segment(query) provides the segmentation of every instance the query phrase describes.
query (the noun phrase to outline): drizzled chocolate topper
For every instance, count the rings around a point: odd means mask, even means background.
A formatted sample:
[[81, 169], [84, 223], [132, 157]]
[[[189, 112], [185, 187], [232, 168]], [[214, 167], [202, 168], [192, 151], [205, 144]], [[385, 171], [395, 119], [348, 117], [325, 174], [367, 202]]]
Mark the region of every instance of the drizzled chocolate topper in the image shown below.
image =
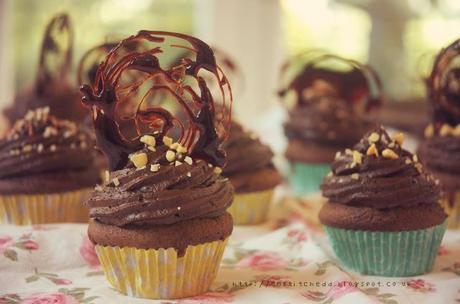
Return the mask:
[[456, 125], [460, 123], [460, 65], [458, 64], [460, 60], [460, 39], [459, 39], [440, 51], [435, 60], [431, 74], [428, 80], [428, 86], [429, 96], [432, 103], [435, 124], [440, 125], [444, 123], [447, 123], [451, 125]]
[[[225, 76], [217, 65], [213, 52], [207, 44], [196, 38], [183, 34], [159, 31], [140, 31], [139, 33], [123, 40], [109, 52], [104, 62], [99, 65], [94, 82], [90, 85], [82, 85], [81, 90], [84, 95], [83, 103], [92, 109], [97, 141], [99, 147], [108, 158], [110, 171], [122, 169], [126, 164], [130, 154], [142, 148], [139, 138], [142, 134], [153, 134], [158, 140], [168, 134], [177, 138], [177, 142], [187, 148], [191, 156], [205, 160], [217, 166], [223, 166], [225, 162], [225, 154], [219, 146], [227, 136], [230, 125], [230, 117], [232, 98], [230, 86]], [[204, 75], [211, 75], [213, 80], [217, 82], [223, 103], [231, 106], [219, 108], [222, 112], [217, 115], [213, 97], [209, 89], [208, 78]], [[171, 50], [185, 49], [194, 55], [182, 58], [177, 64], [169, 65], [159, 61]], [[132, 122], [137, 134], [136, 138], [127, 138], [120, 130], [119, 125], [124, 119]], [[136, 111], [130, 116], [122, 111], [124, 103], [136, 102]], [[149, 43], [147, 50], [130, 50], [126, 46], [134, 43]]]
[[39, 97], [46, 92], [46, 87], [51, 83], [55, 81], [61, 81], [69, 75], [71, 65], [73, 48], [73, 31], [71, 25], [69, 16], [66, 14], [59, 14], [52, 19], [46, 28], [42, 44], [39, 63], [36, 86], [36, 92]]
[[[284, 88], [279, 91], [281, 98], [291, 91], [296, 92], [297, 104], [305, 103], [317, 95], [328, 96], [339, 98], [351, 103], [354, 106], [358, 106], [361, 102], [364, 106], [364, 110], [368, 111], [380, 105], [382, 101], [382, 87], [380, 79], [374, 70], [369, 66], [353, 60], [329, 54], [322, 50], [317, 49], [306, 52], [294, 57], [283, 65], [281, 71], [281, 80], [285, 83]], [[328, 62], [333, 62], [346, 65], [352, 69], [347, 71], [336, 70], [320, 66]], [[287, 81], [283, 79], [292, 74], [292, 70], [300, 65], [302, 69]], [[298, 63], [307, 61], [305, 64]]]

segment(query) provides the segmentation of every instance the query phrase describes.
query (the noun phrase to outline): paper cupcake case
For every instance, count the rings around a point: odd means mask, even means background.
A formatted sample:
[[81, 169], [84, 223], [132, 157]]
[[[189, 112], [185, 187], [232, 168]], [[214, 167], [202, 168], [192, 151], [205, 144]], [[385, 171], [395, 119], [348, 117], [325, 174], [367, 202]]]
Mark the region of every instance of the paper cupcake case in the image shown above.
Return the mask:
[[113, 288], [126, 295], [143, 298], [156, 299], [173, 299], [198, 295], [206, 292], [216, 277], [227, 240], [217, 241], [187, 247], [184, 256], [178, 257], [177, 252], [174, 248], [162, 249], [139, 249], [131, 247], [113, 247], [96, 245], [96, 251], [107, 279]]
[[441, 204], [448, 215], [448, 220], [447, 218], [448, 225], [448, 229], [460, 229], [460, 191], [455, 194], [454, 200], [452, 205], [447, 198], [444, 198], [441, 202]]
[[343, 229], [325, 226], [325, 229], [331, 241], [333, 249], [338, 258], [345, 266], [362, 274], [392, 277], [414, 276], [429, 272], [432, 268], [440, 245], [447, 226], [447, 222], [430, 228], [412, 231], [390, 232], [359, 231]]
[[330, 164], [314, 164], [294, 162], [290, 164], [291, 168], [289, 178], [290, 185], [296, 195], [301, 195], [310, 194], [318, 191], [323, 179], [330, 171]]
[[27, 225], [66, 222], [88, 222], [88, 210], [82, 203], [90, 193], [91, 189], [82, 190], [51, 194], [21, 195], [0, 195], [0, 223], [6, 224]]
[[239, 194], [235, 194], [233, 204], [226, 210], [232, 215], [234, 224], [239, 225], [252, 225], [261, 223], [266, 220], [273, 196], [274, 189], [271, 189], [263, 191]]

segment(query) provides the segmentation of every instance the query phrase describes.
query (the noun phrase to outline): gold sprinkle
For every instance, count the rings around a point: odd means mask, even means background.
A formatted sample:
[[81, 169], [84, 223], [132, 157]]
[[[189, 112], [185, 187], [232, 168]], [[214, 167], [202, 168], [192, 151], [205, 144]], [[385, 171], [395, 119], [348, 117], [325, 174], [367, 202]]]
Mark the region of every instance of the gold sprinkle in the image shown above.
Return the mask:
[[397, 159], [399, 156], [392, 150], [387, 148], [382, 151], [382, 156], [386, 158], [393, 159]]
[[351, 176], [352, 179], [358, 180], [359, 178], [359, 174], [357, 173], [353, 173]]
[[366, 154], [369, 156], [370, 156], [374, 155], [378, 157], [379, 154], [375, 144], [373, 144], [375, 143], [371, 144], [367, 150]]
[[373, 132], [369, 135], [368, 139], [369, 143], [375, 143], [379, 141], [380, 137], [379, 133]]
[[406, 164], [411, 164], [412, 162], [413, 161], [409, 158], [406, 158], [405, 163]]
[[414, 154], [413, 156], [413, 160], [414, 162], [418, 162], [419, 160], [417, 154]]
[[402, 146], [405, 138], [405, 135], [403, 133], [399, 132], [400, 133], [395, 134], [393, 138], [400, 146]]
[[148, 161], [148, 159], [147, 154], [142, 152], [143, 153], [138, 153], [130, 155], [129, 158], [136, 168], [142, 168], [146, 166]]
[[454, 136], [459, 137], [460, 135], [460, 124], [459, 124], [453, 129], [452, 133]]
[[444, 137], [444, 136], [448, 136], [448, 135], [452, 134], [453, 129], [452, 128], [451, 126], [447, 124], [443, 124], [440, 130], [440, 135]]
[[150, 166], [150, 171], [153, 172], [158, 172], [160, 168], [160, 164], [154, 164]]
[[169, 146], [170, 148], [170, 149], [178, 151], [177, 150], [179, 146], [179, 143], [175, 142], [177, 143], [174, 143]]
[[361, 153], [357, 151], [353, 151], [353, 159], [354, 163], [359, 164], [363, 163], [362, 162], [362, 155]]
[[193, 163], [193, 159], [189, 156], [187, 156], [184, 158], [184, 162], [185, 162], [190, 165], [194, 164]]
[[178, 153], [182, 153], [183, 154], [187, 153], [187, 148], [179, 144], [176, 150]]
[[105, 170], [105, 181], [107, 184], [110, 180], [110, 172], [107, 170]]
[[169, 146], [173, 144], [173, 139], [167, 136], [164, 136], [163, 139], [163, 143], [167, 146]]
[[156, 151], [155, 147], [151, 146], [147, 146], [147, 148], [149, 151], [156, 152]]
[[349, 155], [353, 155], [353, 151], [350, 149], [346, 149], [345, 152], [345, 154]]
[[82, 141], [80, 145], [80, 146], [82, 149], [86, 149], [87, 147], [87, 143], [84, 141]]
[[155, 147], [156, 143], [156, 138], [150, 135], [143, 135], [140, 139], [140, 141], [148, 146], [153, 147]]
[[430, 138], [433, 137], [434, 133], [434, 128], [433, 124], [430, 124], [425, 128], [424, 133], [424, 134], [426, 138]]
[[27, 145], [23, 147], [23, 152], [28, 152], [32, 151], [32, 146], [31, 145]]
[[391, 148], [395, 148], [395, 142], [392, 142], [388, 144], [388, 147]]
[[421, 163], [417, 163], [413, 165], [415, 166], [415, 167], [421, 174], [423, 170], [422, 171], [423, 167]]
[[118, 178], [114, 178], [112, 181], [116, 188], [117, 187], [120, 185], [120, 182]]
[[176, 160], [175, 163], [175, 165], [176, 167], [181, 165], [184, 164], [180, 161]]
[[214, 173], [219, 174], [223, 173], [222, 172], [222, 169], [219, 167], [215, 167], [214, 169]]
[[53, 127], [47, 126], [49, 127], [46, 127], [43, 133], [43, 137], [46, 138], [48, 138], [57, 134], [57, 130]]
[[332, 177], [333, 176], [333, 172], [331, 170], [327, 175], [327, 177]]
[[166, 158], [169, 162], [173, 162], [176, 158], [176, 155], [174, 151], [170, 150], [169, 149], [166, 153]]
[[95, 188], [96, 191], [98, 192], [102, 192], [103, 190], [103, 189], [100, 185], [96, 185]]

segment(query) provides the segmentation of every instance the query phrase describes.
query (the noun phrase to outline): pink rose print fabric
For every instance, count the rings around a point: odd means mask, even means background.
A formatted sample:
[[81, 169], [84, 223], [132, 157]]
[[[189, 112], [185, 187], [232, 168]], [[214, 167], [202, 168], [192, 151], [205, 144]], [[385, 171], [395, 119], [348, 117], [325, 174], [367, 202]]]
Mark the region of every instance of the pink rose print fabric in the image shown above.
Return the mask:
[[[155, 300], [138, 299], [120, 294], [110, 286], [106, 279], [94, 246], [87, 236], [87, 224], [63, 224], [32, 226], [0, 225], [0, 304], [95, 304], [118, 303], [149, 304], [215, 304], [242, 303], [287, 304], [308, 303], [331, 304], [413, 304], [452, 303], [460, 302], [460, 231], [448, 231], [438, 252], [434, 268], [431, 273], [411, 278], [390, 278], [362, 276], [347, 269], [335, 258], [326, 236], [316, 222], [304, 222], [301, 211], [297, 210], [291, 218], [287, 216], [273, 220], [263, 225], [251, 227], [235, 227], [224, 254], [216, 279], [208, 291], [203, 294], [188, 298]], [[306, 200], [300, 205], [304, 206], [310, 202]], [[317, 207], [305, 209], [313, 212]], [[134, 259], [130, 265], [135, 265]]]

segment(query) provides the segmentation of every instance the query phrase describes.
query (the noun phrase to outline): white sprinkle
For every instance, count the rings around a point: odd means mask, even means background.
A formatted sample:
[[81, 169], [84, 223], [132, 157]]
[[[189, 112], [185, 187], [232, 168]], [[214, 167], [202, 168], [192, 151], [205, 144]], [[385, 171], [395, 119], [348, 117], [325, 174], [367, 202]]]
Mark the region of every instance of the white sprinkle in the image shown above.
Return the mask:
[[50, 151], [55, 152], [57, 149], [56, 145], [51, 145], [50, 147]]
[[177, 160], [176, 159], [175, 164], [176, 167], [182, 165], [182, 162]]
[[114, 178], [112, 181], [117, 188], [120, 184], [120, 182], [118, 178]]
[[187, 176], [190, 177], [192, 176], [190, 171], [189, 173], [188, 171]]
[[158, 172], [160, 168], [160, 164], [154, 164], [150, 166], [150, 171], [153, 172]]
[[190, 165], [194, 164], [193, 163], [193, 159], [189, 156], [187, 156], [184, 158], [184, 162], [185, 162]]

